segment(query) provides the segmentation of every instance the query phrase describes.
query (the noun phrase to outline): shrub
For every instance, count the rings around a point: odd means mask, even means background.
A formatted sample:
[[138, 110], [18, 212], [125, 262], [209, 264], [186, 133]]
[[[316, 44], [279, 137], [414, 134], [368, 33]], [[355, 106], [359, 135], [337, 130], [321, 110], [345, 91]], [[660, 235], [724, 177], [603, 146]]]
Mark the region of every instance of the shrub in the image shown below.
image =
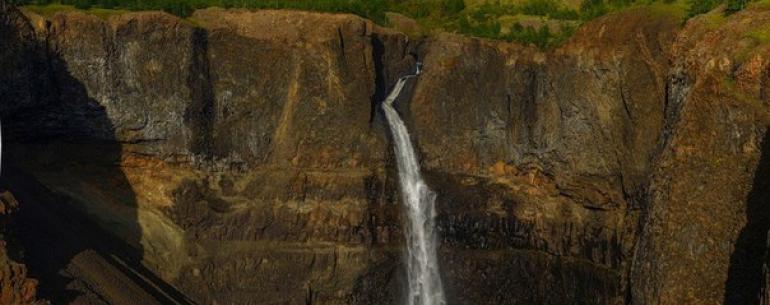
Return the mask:
[[532, 15], [538, 15], [545, 16], [553, 12], [558, 11], [560, 7], [558, 3], [553, 0], [527, 0], [522, 6], [522, 10], [525, 14]]
[[548, 26], [541, 26], [538, 30], [530, 26], [524, 27], [517, 23], [511, 28], [511, 32], [507, 35], [506, 40], [513, 41], [524, 44], [533, 44], [541, 48], [545, 48], [550, 46], [555, 37]]
[[739, 11], [743, 9], [747, 6], [748, 2], [748, 0], [728, 0], [726, 9], [726, 13], [730, 14]]
[[75, 8], [82, 9], [87, 9], [91, 7], [92, 5], [92, 1], [86, 0], [75, 0], [73, 4]]
[[611, 6], [618, 8], [626, 7], [627, 6], [631, 5], [634, 1], [635, 0], [608, 0], [608, 4]]
[[445, 14], [457, 14], [464, 10], [465, 8], [464, 0], [443, 0], [442, 3], [442, 7], [444, 11]]
[[471, 15], [461, 16], [458, 21], [458, 30], [460, 33], [479, 37], [491, 38], [495, 39], [500, 37], [501, 26], [496, 17], [488, 18], [484, 15], [473, 14]]
[[688, 0], [689, 8], [688, 13], [688, 17], [691, 17], [700, 14], [706, 13], [712, 10], [718, 6], [718, 5], [722, 4], [723, 0]]
[[581, 3], [580, 10], [581, 14], [581, 18], [585, 20], [589, 20], [605, 14], [609, 11], [603, 0], [583, 0]]

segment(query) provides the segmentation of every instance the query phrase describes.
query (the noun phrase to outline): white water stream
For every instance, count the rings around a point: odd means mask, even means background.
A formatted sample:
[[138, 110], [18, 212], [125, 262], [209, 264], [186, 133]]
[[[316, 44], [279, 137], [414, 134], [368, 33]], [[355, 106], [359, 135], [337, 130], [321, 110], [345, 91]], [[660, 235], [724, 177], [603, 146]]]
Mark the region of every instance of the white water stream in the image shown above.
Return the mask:
[[437, 239], [434, 220], [436, 213], [434, 204], [435, 200], [435, 193], [429, 189], [421, 177], [419, 163], [412, 145], [407, 128], [393, 107], [394, 102], [406, 84], [409, 79], [417, 77], [420, 73], [420, 65], [418, 64], [416, 73], [412, 75], [407, 75], [400, 78], [391, 92], [382, 105], [387, 120], [393, 135], [394, 147], [397, 161], [402, 198], [406, 208], [408, 217], [407, 236], [407, 260], [408, 292], [407, 305], [446, 305], [437, 259]]

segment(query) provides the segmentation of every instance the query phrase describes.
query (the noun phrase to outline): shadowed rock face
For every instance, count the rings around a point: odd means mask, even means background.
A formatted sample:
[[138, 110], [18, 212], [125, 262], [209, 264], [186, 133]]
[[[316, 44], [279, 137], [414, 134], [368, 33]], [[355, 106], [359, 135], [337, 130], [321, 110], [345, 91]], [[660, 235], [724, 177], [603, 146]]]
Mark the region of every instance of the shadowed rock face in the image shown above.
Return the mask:
[[[3, 103], [3, 110], [18, 108], [34, 103], [37, 97], [30, 89], [29, 85], [26, 81], [35, 78], [34, 66], [29, 64], [35, 50], [32, 38], [34, 34], [29, 27], [25, 27], [26, 21], [21, 14], [14, 12], [5, 2], [0, 2], [0, 40], [2, 44], [0, 51], [0, 69], [3, 73], [0, 77], [0, 91], [11, 96], [15, 97], [16, 104]], [[4, 181], [0, 183], [0, 250], [0, 304], [44, 304], [36, 300], [37, 286], [38, 282], [28, 277], [28, 270], [25, 265], [19, 263], [19, 249], [13, 241], [16, 237], [12, 231], [8, 229], [12, 214], [17, 214], [19, 207], [19, 203], [14, 195], [8, 190], [8, 186]]]
[[[398, 106], [409, 126], [428, 182], [438, 195], [441, 263], [449, 304], [705, 304], [757, 299], [767, 290], [753, 281], [765, 277], [765, 260], [745, 257], [765, 251], [766, 218], [761, 211], [766, 200], [761, 143], [768, 125], [768, 46], [746, 36], [770, 17], [770, 12], [755, 8], [727, 17], [727, 24], [715, 26], [705, 16], [689, 21], [683, 29], [677, 18], [647, 8], [607, 16], [583, 26], [565, 46], [546, 52], [519, 45], [441, 34], [418, 41], [355, 16], [283, 11], [200, 10], [187, 20], [156, 12], [127, 13], [103, 19], [77, 12], [58, 13], [48, 19], [29, 13], [16, 15], [17, 43], [0, 51], [0, 65], [13, 73], [0, 76], [0, 113], [13, 143], [8, 144], [12, 165], [64, 202], [56, 206], [80, 215], [124, 247], [95, 247], [98, 254], [147, 268], [176, 300], [201, 304], [400, 304], [403, 286], [402, 227], [395, 168], [386, 127], [377, 106], [389, 87], [419, 59], [425, 63], [424, 73]], [[61, 265], [91, 270], [77, 252], [89, 249], [87, 241]], [[98, 289], [93, 294], [121, 295]]]

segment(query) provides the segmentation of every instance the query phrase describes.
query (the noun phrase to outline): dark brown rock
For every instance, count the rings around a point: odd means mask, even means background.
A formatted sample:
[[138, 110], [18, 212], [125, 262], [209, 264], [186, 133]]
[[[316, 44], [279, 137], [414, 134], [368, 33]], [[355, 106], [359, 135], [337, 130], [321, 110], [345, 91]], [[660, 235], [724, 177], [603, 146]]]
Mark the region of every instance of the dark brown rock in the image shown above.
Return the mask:
[[[377, 106], [395, 80], [421, 60], [426, 70], [397, 105], [409, 125], [428, 182], [438, 195], [441, 263], [450, 304], [705, 304], [760, 298], [767, 231], [764, 148], [768, 101], [767, 44], [750, 36], [770, 15], [759, 7], [728, 17], [714, 28], [707, 16], [689, 21], [682, 30], [679, 18], [647, 7], [612, 14], [582, 26], [568, 43], [550, 52], [503, 42], [440, 34], [418, 41], [355, 16], [287, 11], [201, 10], [185, 21], [159, 12], [126, 13], [104, 19], [78, 12], [59, 13], [46, 20], [33, 14], [13, 19], [0, 33], [13, 33], [11, 48], [0, 50], [0, 65], [12, 71], [0, 107], [12, 140], [9, 161], [66, 199], [70, 206], [131, 247], [143, 264], [171, 288], [199, 303], [268, 304], [280, 299], [289, 304], [399, 304], [403, 279], [400, 258], [403, 240], [394, 165], [387, 131]], [[18, 79], [39, 79], [42, 90], [25, 87]]]

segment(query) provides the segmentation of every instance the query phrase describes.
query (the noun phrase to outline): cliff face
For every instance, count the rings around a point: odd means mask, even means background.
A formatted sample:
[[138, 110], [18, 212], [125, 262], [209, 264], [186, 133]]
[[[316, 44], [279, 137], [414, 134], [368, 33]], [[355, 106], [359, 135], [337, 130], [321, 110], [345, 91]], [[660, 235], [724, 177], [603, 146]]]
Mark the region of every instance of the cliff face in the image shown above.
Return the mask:
[[[471, 304], [491, 295], [497, 298], [489, 303], [556, 304], [586, 299], [595, 304], [617, 304], [625, 302], [628, 277], [638, 233], [639, 209], [643, 205], [647, 181], [665, 124], [666, 81], [670, 48], [677, 30], [677, 20], [640, 10], [609, 17], [584, 28], [566, 45], [552, 52], [543, 53], [513, 45], [448, 36], [442, 36], [429, 43], [425, 56], [426, 73], [419, 81], [410, 105], [411, 116], [425, 165], [440, 193], [439, 201], [444, 208], [440, 219], [446, 246], [474, 251], [447, 252], [454, 259], [444, 264], [448, 273], [464, 274], [465, 281], [449, 289], [469, 292], [457, 298]], [[497, 292], [500, 287], [474, 278], [488, 272], [494, 274], [493, 284], [509, 278], [522, 278], [533, 282], [504, 284], [503, 292]], [[467, 297], [478, 292], [478, 300]], [[490, 260], [489, 253], [495, 253], [499, 256]]]
[[[0, 91], [18, 98], [14, 101], [19, 104], [30, 103], [32, 95], [25, 81], [33, 78], [35, 74], [27, 63], [29, 53], [27, 51], [32, 44], [33, 32], [21, 30], [26, 21], [21, 14], [14, 13], [4, 2], [0, 2], [0, 39], [3, 43], [0, 49], [0, 71], [2, 71]], [[9, 190], [3, 180], [0, 184], [0, 304], [18, 304], [22, 305], [45, 304], [36, 300], [37, 281], [28, 277], [28, 270], [24, 264], [19, 263], [18, 247], [14, 241], [15, 237], [13, 232], [8, 229], [12, 214], [16, 214], [19, 208], [19, 203]], [[3, 109], [15, 107], [9, 103], [3, 103]]]
[[770, 15], [759, 7], [724, 18], [713, 12], [688, 23], [673, 46], [674, 61], [669, 87], [670, 127], [664, 138], [664, 145], [650, 180], [644, 230], [639, 246], [634, 274], [641, 279], [633, 288], [641, 304], [697, 304], [722, 301], [726, 304], [758, 304], [767, 302], [766, 262], [767, 234], [770, 224], [768, 205], [770, 201], [770, 184], [768, 126], [770, 99], [767, 92], [770, 61], [767, 40], [757, 34], [767, 31]]
[[[737, 304], [762, 294], [768, 218], [767, 131], [768, 123], [768, 43], [759, 35], [770, 18], [770, 11], [755, 7], [726, 18], [704, 15], [682, 26], [677, 17], [646, 7], [615, 14], [584, 25], [565, 46], [546, 52], [513, 44], [442, 34], [418, 41], [355, 16], [283, 11], [200, 10], [187, 20], [156, 12], [129, 13], [103, 18], [76, 12], [58, 13], [49, 18], [2, 8], [15, 22], [0, 27], [0, 40], [11, 47], [0, 50], [0, 107], [12, 171], [6, 175], [15, 187], [48, 194], [57, 200], [24, 199], [41, 213], [76, 214], [86, 238], [49, 263], [43, 254], [27, 261], [46, 287], [46, 273], [63, 268], [76, 283], [50, 287], [45, 296], [65, 302], [97, 295], [107, 303], [119, 301], [123, 292], [95, 288], [103, 275], [78, 257], [92, 250], [112, 264], [132, 266], [172, 298], [201, 304], [398, 304], [401, 300], [403, 234], [395, 169], [386, 126], [377, 105], [398, 76], [422, 60], [425, 72], [398, 106], [408, 122], [428, 182], [438, 194], [441, 266], [450, 304]], [[34, 236], [20, 239], [32, 251], [40, 248]], [[37, 222], [34, 212], [25, 219], [29, 225]]]

